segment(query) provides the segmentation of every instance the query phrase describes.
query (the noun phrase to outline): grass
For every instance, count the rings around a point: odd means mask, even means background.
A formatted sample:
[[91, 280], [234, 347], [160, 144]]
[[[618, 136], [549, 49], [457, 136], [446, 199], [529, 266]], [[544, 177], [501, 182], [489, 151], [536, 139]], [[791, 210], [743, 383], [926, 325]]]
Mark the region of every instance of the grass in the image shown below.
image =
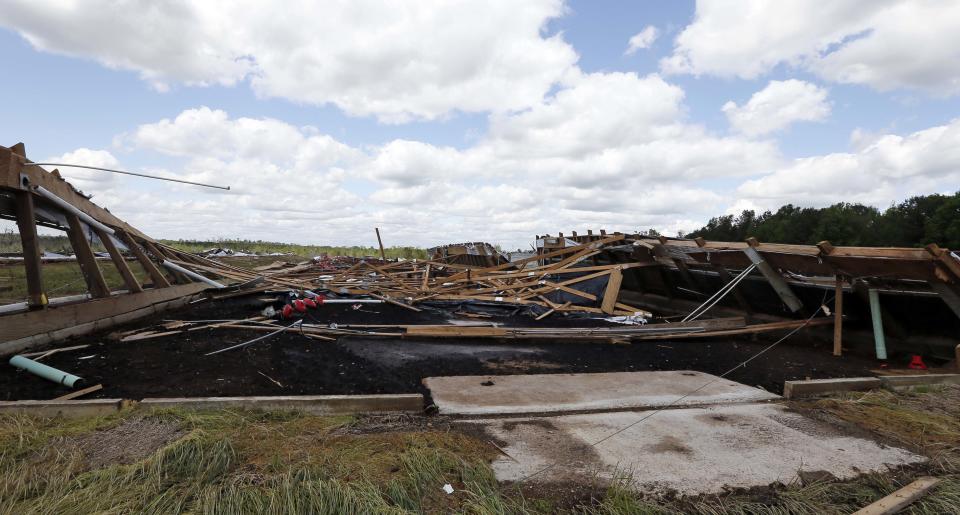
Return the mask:
[[[142, 415], [130, 413], [99, 419], [52, 421], [11, 415], [0, 420], [0, 499], [0, 513], [214, 513], [336, 513], [499, 512], [505, 501], [486, 462], [492, 455], [490, 445], [453, 431], [398, 431], [358, 435], [340, 431], [353, 421], [344, 417], [317, 417], [292, 413], [155, 411], [148, 416], [174, 420], [187, 433], [139, 462], [89, 470], [82, 450], [70, 445], [81, 434], [118, 425], [127, 417]], [[451, 483], [457, 491], [451, 496], [441, 490], [444, 484]]]
[[[95, 467], [76, 443], [91, 432], [107, 430], [145, 412], [129, 411], [103, 418], [64, 420], [37, 419], [24, 416], [0, 416], [0, 514], [41, 513], [351, 513], [470, 513], [485, 514], [573, 512], [587, 514], [844, 514], [853, 512], [926, 474], [941, 477], [941, 485], [903, 512], [913, 514], [960, 513], [960, 387], [936, 387], [905, 392], [873, 391], [793, 403], [793, 408], [855, 424], [885, 440], [931, 456], [929, 465], [866, 475], [850, 481], [830, 481], [759, 488], [716, 495], [659, 500], [646, 499], [630, 490], [630, 477], [623, 477], [594, 498], [577, 499], [573, 505], [543, 489], [521, 495], [516, 489], [498, 484], [488, 463], [497, 455], [489, 443], [441, 426], [404, 425], [375, 433], [362, 418], [318, 417], [289, 412], [275, 413], [232, 411], [196, 412], [173, 410], [146, 412], [146, 416], [177, 424], [183, 435], [136, 462]], [[456, 491], [450, 496], [440, 490], [448, 482]]]
[[[87, 287], [79, 266], [76, 262], [51, 262], [41, 264], [41, 274], [48, 298], [78, 294], [87, 292]], [[20, 302], [26, 300], [27, 292], [25, 269], [20, 263], [0, 264], [0, 304], [5, 303]], [[108, 285], [114, 290], [126, 288], [121, 276], [113, 263], [108, 260], [97, 260], [98, 264]], [[152, 282], [149, 276], [139, 263], [134, 261], [127, 261], [128, 266], [141, 284], [148, 284]]]

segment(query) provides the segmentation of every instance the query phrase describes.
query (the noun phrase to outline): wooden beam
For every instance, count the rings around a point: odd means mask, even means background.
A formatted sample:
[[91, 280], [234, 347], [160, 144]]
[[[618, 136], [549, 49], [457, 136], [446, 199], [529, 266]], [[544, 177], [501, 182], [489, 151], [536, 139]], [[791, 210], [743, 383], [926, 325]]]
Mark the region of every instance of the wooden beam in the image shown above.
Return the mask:
[[41, 269], [41, 256], [37, 234], [32, 193], [28, 191], [17, 191], [15, 196], [17, 225], [19, 230], [23, 254], [28, 294], [27, 302], [30, 309], [40, 309], [47, 305], [47, 298], [43, 289]]
[[615, 268], [610, 272], [602, 302], [601, 309], [604, 313], [613, 314], [618, 299], [623, 277], [623, 273], [619, 268]]
[[138, 293], [144, 290], [128, 266], [124, 257], [117, 248], [109, 234], [99, 229], [95, 229], [99, 238], [110, 255], [115, 266], [122, 277], [129, 292], [134, 293]]
[[379, 246], [382, 261], [386, 262], [385, 252], [381, 237], [379, 230], [379, 228], [375, 228], [375, 230]]
[[921, 477], [908, 485], [881, 499], [855, 512], [853, 515], [891, 515], [899, 512], [924, 495], [933, 488], [940, 482], [940, 478], [930, 477]]
[[931, 288], [938, 293], [938, 294], [956, 315], [958, 317], [960, 317], [960, 290], [957, 286], [938, 281], [930, 281]]
[[[0, 342], [11, 342], [33, 336], [56, 332], [95, 322], [93, 329], [107, 327], [113, 322], [122, 323], [130, 319], [120, 316], [152, 305], [169, 301], [197, 293], [208, 287], [202, 283], [192, 283], [185, 285], [166, 288], [144, 290], [144, 292], [119, 295], [101, 299], [94, 299], [77, 303], [50, 307], [42, 311], [26, 312], [3, 316], [0, 325]], [[25, 347], [18, 345], [14, 346], [0, 345], [0, 353], [14, 352]], [[148, 309], [143, 315], [152, 314]], [[37, 341], [50, 341], [47, 339], [40, 339]]]
[[126, 247], [132, 252], [142, 266], [152, 279], [154, 288], [162, 288], [169, 287], [170, 283], [159, 268], [147, 255], [137, 242], [129, 234], [122, 230], [118, 230], [117, 234]]
[[83, 225], [77, 216], [71, 213], [64, 213], [69, 224], [68, 235], [73, 249], [90, 293], [95, 298], [105, 298], [110, 296], [110, 290], [96, 261], [95, 257], [83, 230]]
[[[167, 253], [164, 252], [162, 248], [153, 242], [148, 240], [143, 240], [143, 243], [147, 250], [160, 260], [164, 260], [170, 257]], [[177, 284], [187, 284], [192, 281], [185, 275], [179, 272], [163, 268], [172, 276]]]
[[748, 241], [749, 246], [742, 250], [747, 256], [751, 262], [757, 265], [757, 269], [761, 272], [787, 307], [793, 312], [797, 312], [803, 308], [802, 302], [792, 291], [780, 273], [773, 269], [770, 265], [754, 248], [756, 240], [751, 237]]
[[842, 352], [842, 335], [843, 313], [843, 283], [841, 275], [836, 275], [834, 307], [834, 323], [833, 356], [841, 356]]

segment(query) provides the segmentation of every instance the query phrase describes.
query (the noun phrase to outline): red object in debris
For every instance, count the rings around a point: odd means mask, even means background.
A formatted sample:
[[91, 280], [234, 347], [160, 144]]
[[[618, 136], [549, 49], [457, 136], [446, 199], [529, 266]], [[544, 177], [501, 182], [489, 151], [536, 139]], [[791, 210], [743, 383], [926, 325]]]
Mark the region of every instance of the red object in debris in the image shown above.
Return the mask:
[[298, 311], [301, 312], [305, 312], [307, 308], [303, 300], [297, 299], [295, 299], [292, 303], [294, 308]]
[[313, 309], [317, 307], [317, 304], [312, 299], [308, 298], [304, 299], [303, 298], [303, 302], [308, 308]]
[[284, 305], [281, 311], [282, 318], [283, 318], [287, 319], [292, 317], [293, 313], [293, 307], [289, 304], [285, 304], [287, 305]]
[[323, 304], [325, 299], [326, 298], [322, 295], [317, 295], [314, 299], [314, 300], [318, 306]]
[[912, 355], [911, 361], [907, 368], [913, 369], [924, 370], [928, 368], [922, 360], [922, 356], [918, 355]]

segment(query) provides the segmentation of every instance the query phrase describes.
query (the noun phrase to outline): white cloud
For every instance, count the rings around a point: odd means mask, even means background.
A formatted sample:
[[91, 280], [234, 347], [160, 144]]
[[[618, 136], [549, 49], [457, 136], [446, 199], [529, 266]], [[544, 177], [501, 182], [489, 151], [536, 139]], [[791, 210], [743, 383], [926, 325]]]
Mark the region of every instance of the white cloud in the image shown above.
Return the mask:
[[799, 159], [774, 173], [743, 183], [737, 191], [738, 198], [748, 199], [757, 205], [773, 208], [786, 203], [823, 206], [839, 202], [858, 202], [883, 207], [912, 195], [936, 192], [955, 192], [960, 181], [960, 119], [955, 119], [946, 125], [934, 127], [903, 136], [889, 134], [878, 138], [872, 143], [855, 152], [830, 154]]
[[657, 28], [653, 26], [646, 26], [642, 31], [631, 37], [628, 41], [628, 47], [624, 53], [627, 55], [631, 55], [642, 49], [650, 48], [659, 35], [659, 32]]
[[234, 85], [247, 80], [258, 94], [312, 104], [333, 104], [353, 115], [373, 115], [387, 122], [440, 118], [454, 111], [482, 112], [522, 109], [536, 102], [574, 67], [578, 55], [559, 35], [544, 34], [545, 23], [565, 13], [562, 0], [534, 0], [518, 3], [504, 0], [447, 2], [442, 0], [419, 2], [393, 2], [382, 0], [319, 3], [303, 0], [284, 2], [282, 6], [254, 1], [228, 2], [224, 0], [164, 2], [93, 0], [82, 2], [47, 2], [12, 0], [5, 2], [1, 24], [18, 32], [39, 50], [92, 59], [111, 68], [135, 71], [160, 91], [180, 83], [193, 86]]
[[960, 94], [960, 3], [950, 0], [844, 0], [814, 3], [804, 0], [783, 0], [772, 2], [761, 0], [730, 2], [703, 0], [697, 2], [695, 20], [676, 37], [674, 53], [660, 62], [665, 73], [707, 74], [752, 79], [769, 72], [780, 64], [811, 71], [824, 79], [840, 83], [861, 84], [883, 91], [900, 88], [912, 88], [940, 95]]
[[732, 127], [738, 131], [751, 136], [762, 135], [781, 130], [798, 121], [822, 121], [830, 115], [831, 107], [827, 99], [828, 94], [827, 90], [810, 83], [794, 79], [782, 81], [772, 81], [763, 89], [753, 94], [747, 103], [741, 106], [729, 100], [722, 108]]

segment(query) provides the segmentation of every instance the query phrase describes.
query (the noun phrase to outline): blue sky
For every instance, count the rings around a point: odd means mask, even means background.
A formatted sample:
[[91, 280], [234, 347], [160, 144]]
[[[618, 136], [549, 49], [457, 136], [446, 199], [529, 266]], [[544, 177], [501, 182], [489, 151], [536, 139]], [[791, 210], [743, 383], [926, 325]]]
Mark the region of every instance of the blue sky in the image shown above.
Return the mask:
[[[787, 203], [821, 206], [840, 201], [858, 201], [883, 207], [910, 195], [957, 190], [960, 95], [960, 11], [954, 2], [841, 1], [824, 8], [816, 2], [639, 2], [534, 0], [520, 8], [509, 2], [323, 4], [288, 2], [280, 15], [262, 5], [228, 8], [215, 1], [144, 7], [134, 2], [83, 6], [10, 0], [0, 15], [0, 46], [9, 75], [0, 85], [6, 104], [0, 142], [25, 142], [29, 157], [122, 168], [232, 185], [230, 194], [77, 170], [62, 171], [96, 200], [151, 235], [169, 238], [257, 238], [305, 243], [369, 244], [373, 226], [382, 226], [388, 243], [424, 245], [476, 239], [525, 248], [534, 234], [585, 229], [632, 230], [654, 227], [669, 233], [692, 229], [712, 216], [745, 208], [768, 209]], [[628, 52], [632, 37], [642, 32], [654, 36]]]

